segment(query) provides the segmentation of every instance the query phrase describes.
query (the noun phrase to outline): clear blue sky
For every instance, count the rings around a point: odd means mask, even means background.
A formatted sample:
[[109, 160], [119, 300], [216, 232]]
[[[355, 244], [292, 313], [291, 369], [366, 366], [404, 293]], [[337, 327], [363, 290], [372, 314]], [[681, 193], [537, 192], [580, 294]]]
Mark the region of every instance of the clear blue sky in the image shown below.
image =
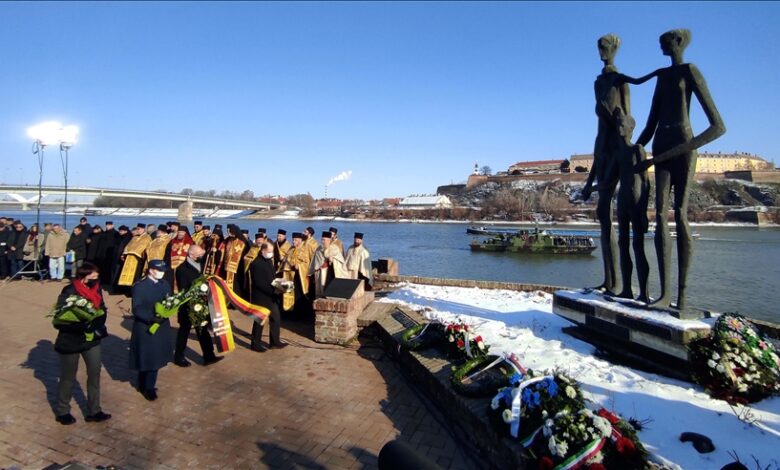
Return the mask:
[[[596, 127], [592, 84], [601, 67], [596, 48], [597, 37], [612, 31], [624, 40], [616, 61], [620, 71], [637, 76], [669, 64], [658, 47], [658, 35], [672, 28], [688, 27], [694, 34], [685, 56], [702, 70], [729, 131], [705, 151], [748, 151], [778, 161], [780, 97], [780, 4], [765, 2], [390, 3], [186, 3], [40, 3], [0, 2], [0, 182], [37, 182], [37, 169], [25, 128], [38, 122], [52, 119], [81, 126], [80, 142], [71, 152], [70, 184], [145, 189], [251, 189], [258, 195], [309, 192], [320, 198], [329, 179], [351, 169], [352, 179], [332, 184], [329, 196], [375, 198], [434, 192], [437, 185], [464, 181], [475, 161], [499, 171], [518, 161], [566, 157], [591, 151]], [[653, 82], [632, 90], [633, 111], [640, 127], [645, 123]], [[46, 163], [44, 183], [61, 184], [61, 170], [52, 150]], [[694, 131], [701, 131], [706, 124], [697, 105], [692, 106]]]

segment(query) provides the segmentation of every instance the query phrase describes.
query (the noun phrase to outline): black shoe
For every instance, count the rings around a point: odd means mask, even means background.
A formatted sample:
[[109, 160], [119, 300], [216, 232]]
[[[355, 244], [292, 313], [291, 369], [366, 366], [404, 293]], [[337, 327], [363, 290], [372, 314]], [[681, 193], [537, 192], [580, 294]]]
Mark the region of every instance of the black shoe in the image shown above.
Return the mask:
[[289, 344], [280, 342], [280, 343], [275, 344], [271, 344], [270, 347], [272, 349], [282, 349], [288, 346], [288, 345]]
[[70, 425], [75, 423], [76, 419], [69, 413], [67, 413], [67, 414], [59, 416], [55, 418], [57, 422], [63, 425]]
[[91, 422], [97, 422], [97, 423], [109, 420], [112, 416], [113, 415], [105, 413], [101, 411], [100, 412], [93, 414], [95, 415], [87, 416], [84, 421]]
[[175, 365], [179, 366], [180, 367], [187, 367], [191, 366], [191, 364], [188, 360], [184, 359], [179, 359], [173, 361]]
[[258, 345], [254, 345], [250, 348], [254, 351], [257, 352], [265, 352], [269, 349], [261, 344]]
[[158, 397], [156, 390], [146, 390], [148, 391], [143, 391], [142, 393], [145, 399], [149, 401], [155, 401]]
[[203, 366], [208, 366], [216, 363], [224, 359], [224, 357], [222, 356], [215, 356], [212, 358], [208, 359], [204, 359]]

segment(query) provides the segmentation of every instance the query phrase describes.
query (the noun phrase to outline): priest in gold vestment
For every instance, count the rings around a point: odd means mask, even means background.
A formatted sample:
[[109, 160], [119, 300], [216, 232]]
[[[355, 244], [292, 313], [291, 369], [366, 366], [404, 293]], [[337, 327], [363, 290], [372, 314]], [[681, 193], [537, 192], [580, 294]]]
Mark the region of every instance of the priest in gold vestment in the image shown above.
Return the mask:
[[232, 224], [227, 227], [229, 235], [224, 242], [224, 259], [222, 265], [223, 278], [229, 287], [241, 295], [236, 289], [242, 289], [242, 284], [243, 274], [240, 270], [242, 259], [248, 249], [248, 247], [241, 230], [237, 225]]
[[348, 249], [345, 261], [347, 271], [351, 279], [360, 279], [364, 281], [364, 286], [365, 290], [371, 290], [374, 281], [372, 271], [369, 251], [363, 246], [363, 233], [357, 232], [354, 235], [354, 244]]
[[203, 247], [204, 241], [205, 236], [206, 238], [206, 233], [204, 233], [204, 229], [202, 221], [194, 221], [194, 230], [191, 236], [193, 243], [199, 246]]
[[273, 245], [274, 251], [274, 256], [273, 260], [275, 269], [278, 274], [283, 268], [282, 263], [291, 247], [290, 243], [287, 241], [286, 236], [287, 232], [283, 229], [279, 229], [277, 233], [276, 240]]
[[[281, 267], [284, 279], [294, 282], [294, 297], [293, 308], [298, 316], [303, 316], [307, 314], [311, 311], [311, 302], [307, 295], [309, 290], [309, 268], [311, 259], [303, 242], [303, 234], [297, 232], [292, 235], [293, 241], [293, 245], [286, 254], [285, 258], [283, 258]], [[287, 311], [291, 310], [290, 302], [283, 298], [285, 310]]]
[[194, 243], [188, 232], [187, 226], [180, 226], [169, 244], [168, 248], [167, 262], [170, 268], [166, 276], [169, 277], [174, 292], [178, 292], [178, 287], [176, 281], [176, 269], [186, 260], [189, 249]]
[[[262, 245], [266, 240], [264, 232], [259, 232], [255, 234], [254, 243], [249, 248], [243, 258], [244, 290], [247, 294], [251, 292], [252, 283], [250, 266], [260, 253]], [[247, 299], [251, 301], [248, 297]]]
[[348, 278], [344, 259], [341, 251], [336, 245], [332, 243], [332, 236], [330, 231], [326, 231], [322, 233], [321, 246], [317, 249], [311, 263], [309, 270], [314, 277], [314, 281], [315, 297], [321, 297], [325, 288], [333, 278]]
[[167, 226], [161, 224], [155, 233], [155, 237], [149, 245], [146, 251], [146, 261], [147, 263], [152, 260], [166, 260], [167, 248], [170, 242], [170, 238], [167, 233]]
[[331, 234], [331, 238], [332, 240], [331, 244], [335, 245], [341, 251], [343, 256], [345, 255], [345, 249], [341, 239], [338, 236], [338, 229], [334, 227], [330, 227], [329, 230]]
[[138, 224], [133, 231], [133, 238], [129, 241], [122, 254], [123, 263], [121, 272], [118, 280], [117, 285], [121, 287], [131, 287], [141, 276], [144, 271], [145, 263], [145, 256], [147, 249], [151, 243], [151, 238], [146, 232], [144, 224]]

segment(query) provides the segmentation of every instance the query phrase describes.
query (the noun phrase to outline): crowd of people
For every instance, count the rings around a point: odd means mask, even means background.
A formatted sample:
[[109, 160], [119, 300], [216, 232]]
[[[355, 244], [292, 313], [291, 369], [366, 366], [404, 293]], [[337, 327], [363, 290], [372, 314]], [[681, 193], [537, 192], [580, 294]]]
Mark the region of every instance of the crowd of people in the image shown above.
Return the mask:
[[[133, 229], [123, 225], [116, 229], [111, 221], [92, 227], [84, 217], [69, 235], [59, 224], [46, 224], [42, 234], [35, 225], [28, 230], [20, 221], [0, 218], [0, 240], [9, 276], [32, 272], [26, 265], [37, 261], [40, 266], [48, 266], [48, 280], [59, 283], [64, 279], [67, 257], [72, 281], [62, 289], [57, 305], [63, 305], [73, 294], [85, 298], [96, 308], [105, 309], [102, 292], [132, 296], [133, 325], [130, 342], [130, 367], [138, 372], [138, 390], [149, 401], [157, 400], [157, 372], [169, 362], [181, 367], [192, 365], [184, 356], [190, 330], [195, 327], [205, 367], [223, 359], [215, 354], [213, 341], [208, 328], [191, 324], [187, 304], [178, 311], [178, 330], [175, 335], [169, 321], [155, 314], [155, 304], [176, 292], [187, 290], [202, 276], [219, 276], [239, 297], [268, 310], [269, 339], [267, 348], [262, 342], [264, 324], [253, 322], [251, 349], [258, 352], [285, 347], [280, 337], [281, 313], [301, 319], [313, 317], [312, 304], [334, 278], [360, 279], [367, 291], [373, 287], [370, 253], [363, 245], [363, 233], [354, 233], [353, 244], [346, 251], [335, 227], [323, 232], [318, 243], [312, 226], [291, 234], [290, 242], [285, 229], [279, 229], [273, 240], [262, 227], [252, 238], [236, 224], [228, 224], [225, 232], [219, 223], [212, 227], [195, 220], [193, 229], [174, 221], [159, 225], [138, 223]], [[107, 335], [104, 316], [76, 324], [56, 325], [59, 331], [54, 348], [60, 355], [61, 370], [55, 419], [62, 424], [72, 424], [77, 420], [69, 413], [72, 391], [80, 355], [87, 365], [88, 422], [100, 422], [111, 418], [100, 408], [100, 340]], [[156, 333], [149, 335], [150, 327], [155, 324]]]

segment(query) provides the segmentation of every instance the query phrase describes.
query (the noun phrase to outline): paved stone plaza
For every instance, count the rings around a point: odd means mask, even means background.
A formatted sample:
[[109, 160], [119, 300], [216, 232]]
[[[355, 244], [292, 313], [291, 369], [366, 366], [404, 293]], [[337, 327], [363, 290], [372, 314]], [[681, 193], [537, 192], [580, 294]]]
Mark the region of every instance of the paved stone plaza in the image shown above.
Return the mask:
[[[74, 460], [93, 466], [114, 464], [122, 468], [314, 468], [322, 469], [375, 468], [380, 447], [398, 436], [444, 468], [473, 468], [476, 461], [460, 449], [439, 412], [410, 387], [396, 363], [386, 357], [378, 342], [367, 336], [352, 348], [313, 343], [313, 322], [283, 322], [282, 338], [291, 346], [258, 354], [249, 350], [250, 320], [233, 312], [237, 348], [218, 364], [202, 368], [198, 343], [191, 334], [187, 356], [193, 365], [187, 369], [170, 365], [161, 370], [158, 385], [159, 400], [149, 403], [134, 389], [135, 372], [127, 368], [130, 321], [130, 299], [120, 296], [105, 296], [109, 310], [107, 325], [111, 336], [102, 342], [103, 370], [101, 378], [102, 406], [114, 418], [102, 424], [84, 422], [85, 399], [82, 389], [76, 386], [72, 412], [78, 423], [66, 427], [55, 422], [52, 407], [60, 365], [52, 344], [57, 334], [46, 315], [64, 284], [17, 281], [0, 286], [0, 368], [0, 468], [41, 468]], [[86, 384], [83, 360], [78, 375], [79, 384]]]

